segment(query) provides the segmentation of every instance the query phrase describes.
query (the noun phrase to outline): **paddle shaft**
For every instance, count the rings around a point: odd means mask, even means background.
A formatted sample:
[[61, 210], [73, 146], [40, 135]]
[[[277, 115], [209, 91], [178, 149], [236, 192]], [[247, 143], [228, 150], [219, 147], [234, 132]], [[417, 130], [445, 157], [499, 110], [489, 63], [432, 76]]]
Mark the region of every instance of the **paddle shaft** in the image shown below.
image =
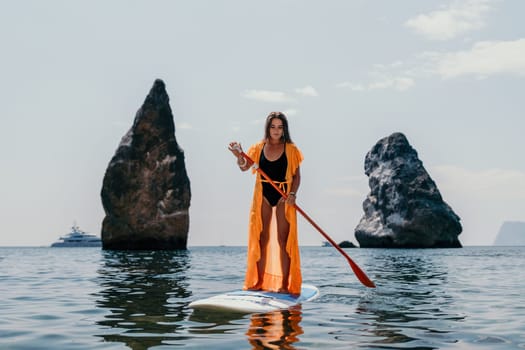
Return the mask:
[[[335, 248], [346, 258], [350, 266], [361, 283], [366, 286], [371, 288], [375, 288], [375, 285], [354, 261], [347, 255], [345, 251], [340, 248], [337, 243], [336, 243], [323, 231], [321, 227], [314, 222], [297, 204], [294, 204], [295, 209], [313, 226], [317, 229], [320, 234]], [[275, 190], [277, 190], [284, 199], [287, 199], [287, 194], [279, 188], [259, 166], [245, 153], [240, 149], [237, 149], [242, 156], [250, 163], [251, 167], [253, 167], [273, 186]]]

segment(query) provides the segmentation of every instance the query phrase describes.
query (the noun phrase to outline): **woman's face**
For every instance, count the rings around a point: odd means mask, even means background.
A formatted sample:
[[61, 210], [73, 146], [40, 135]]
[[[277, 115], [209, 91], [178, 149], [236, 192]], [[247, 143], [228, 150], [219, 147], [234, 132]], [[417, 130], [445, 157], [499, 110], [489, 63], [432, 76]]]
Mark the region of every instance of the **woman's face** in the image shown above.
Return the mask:
[[280, 141], [283, 136], [284, 131], [283, 128], [283, 121], [278, 118], [274, 118], [271, 120], [269, 134], [271, 139], [275, 141]]

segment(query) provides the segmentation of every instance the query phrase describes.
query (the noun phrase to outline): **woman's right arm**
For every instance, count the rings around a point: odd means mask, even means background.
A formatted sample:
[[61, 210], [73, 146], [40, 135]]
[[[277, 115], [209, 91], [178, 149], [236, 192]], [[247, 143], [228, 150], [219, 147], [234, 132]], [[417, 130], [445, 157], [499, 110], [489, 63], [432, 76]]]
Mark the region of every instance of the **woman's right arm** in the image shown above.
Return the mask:
[[228, 149], [230, 150], [237, 159], [237, 163], [239, 167], [242, 171], [245, 171], [249, 169], [251, 165], [249, 163], [247, 159], [243, 157], [242, 153], [242, 149], [240, 144], [236, 142], [230, 142]]

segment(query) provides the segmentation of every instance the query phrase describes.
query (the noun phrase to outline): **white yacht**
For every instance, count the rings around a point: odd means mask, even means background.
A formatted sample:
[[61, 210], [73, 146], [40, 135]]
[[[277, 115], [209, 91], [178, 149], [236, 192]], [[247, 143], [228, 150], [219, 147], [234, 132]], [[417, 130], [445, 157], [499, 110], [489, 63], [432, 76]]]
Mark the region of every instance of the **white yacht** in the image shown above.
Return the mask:
[[68, 234], [66, 236], [60, 237], [59, 241], [52, 244], [51, 247], [101, 247], [102, 243], [101, 239], [95, 235], [89, 234], [79, 229], [78, 225], [73, 225], [71, 229], [72, 231]]

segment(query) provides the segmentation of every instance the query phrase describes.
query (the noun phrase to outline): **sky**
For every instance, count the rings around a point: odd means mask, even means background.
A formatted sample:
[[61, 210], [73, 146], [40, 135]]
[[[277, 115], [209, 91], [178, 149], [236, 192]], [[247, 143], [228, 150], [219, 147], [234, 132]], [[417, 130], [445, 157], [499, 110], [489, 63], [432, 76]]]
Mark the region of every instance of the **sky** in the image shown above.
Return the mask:
[[[366, 154], [378, 140], [395, 132], [404, 133], [446, 201], [459, 216], [464, 230], [459, 237], [463, 245], [491, 245], [504, 221], [525, 221], [524, 103], [525, 79], [525, 2], [497, 0], [434, 1], [337, 0], [325, 1], [291, 0], [249, 1], [243, 0], [89, 1], [0, 1], [0, 104], [0, 164], [0, 246], [47, 246], [66, 233], [74, 222], [89, 233], [99, 235], [104, 214], [100, 196], [105, 169], [157, 77], [165, 82], [174, 116], [177, 140], [184, 152], [192, 193], [188, 245], [245, 245], [255, 175], [240, 172], [227, 146], [230, 141], [239, 141], [246, 149], [263, 137], [264, 120], [270, 111], [283, 111], [289, 118], [291, 137], [304, 154], [297, 203], [334, 241], [350, 240], [355, 243], [354, 230], [363, 214], [362, 203], [370, 190], [363, 167]], [[298, 217], [300, 245], [321, 245], [323, 237], [302, 218]]]

